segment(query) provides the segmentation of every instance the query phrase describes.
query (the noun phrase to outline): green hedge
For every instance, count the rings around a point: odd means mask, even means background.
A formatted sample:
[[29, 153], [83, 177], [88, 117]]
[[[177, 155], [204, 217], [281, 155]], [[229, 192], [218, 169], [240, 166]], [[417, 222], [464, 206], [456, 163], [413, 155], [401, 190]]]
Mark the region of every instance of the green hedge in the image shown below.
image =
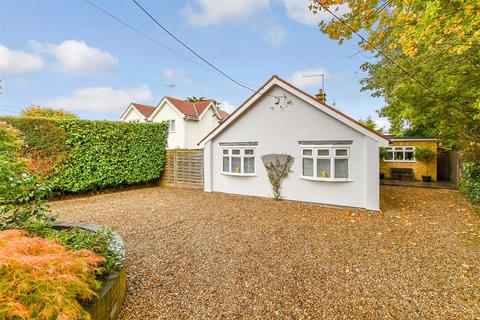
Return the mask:
[[465, 194], [469, 201], [478, 206], [480, 206], [480, 164], [469, 162], [464, 162], [462, 166], [462, 175], [460, 181], [460, 187], [461, 191]]
[[24, 156], [31, 162], [34, 169], [42, 166], [37, 163], [45, 165], [45, 161], [52, 169], [48, 172], [38, 170], [50, 184], [52, 191], [63, 193], [77, 193], [149, 182], [158, 178], [163, 170], [168, 131], [168, 126], [164, 123], [130, 123], [107, 121], [75, 120], [57, 120], [38, 118], [23, 118], [5, 117], [0, 120], [7, 122], [22, 132], [25, 143]]

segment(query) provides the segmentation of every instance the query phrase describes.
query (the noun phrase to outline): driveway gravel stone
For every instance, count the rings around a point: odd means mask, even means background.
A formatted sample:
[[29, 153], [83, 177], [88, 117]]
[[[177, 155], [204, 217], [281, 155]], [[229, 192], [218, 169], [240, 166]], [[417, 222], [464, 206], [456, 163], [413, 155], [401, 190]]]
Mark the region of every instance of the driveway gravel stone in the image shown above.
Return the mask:
[[64, 220], [105, 224], [115, 229], [124, 237], [127, 254], [127, 295], [122, 314], [123, 319], [204, 318], [361, 319], [478, 319], [480, 315], [480, 219], [474, 208], [456, 191], [387, 186], [381, 188], [381, 213], [370, 213], [363, 210], [332, 208], [313, 204], [224, 194], [177, 188], [146, 188], [53, 202], [52, 209]]

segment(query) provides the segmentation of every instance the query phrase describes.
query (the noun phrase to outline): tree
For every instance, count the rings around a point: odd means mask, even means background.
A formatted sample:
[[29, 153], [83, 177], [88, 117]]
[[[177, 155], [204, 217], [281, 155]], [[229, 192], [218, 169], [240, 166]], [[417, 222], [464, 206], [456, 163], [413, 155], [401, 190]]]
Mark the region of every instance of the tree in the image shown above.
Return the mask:
[[21, 117], [36, 117], [56, 119], [79, 119], [78, 115], [70, 112], [65, 111], [62, 109], [55, 109], [46, 107], [36, 106], [32, 106], [24, 109], [21, 113]]
[[428, 172], [429, 164], [436, 156], [436, 153], [430, 149], [426, 148], [416, 148], [415, 153], [415, 158], [418, 160], [425, 162], [426, 166], [426, 176], [430, 175], [429, 174]]
[[189, 102], [197, 102], [210, 100], [203, 96], [199, 97], [193, 96], [189, 97], [188, 97], [185, 99]]
[[221, 103], [214, 99], [209, 99], [203, 96], [199, 97], [193, 96], [186, 98], [186, 101], [191, 102], [211, 101], [213, 101], [214, 105], [218, 107], [222, 104]]
[[[434, 136], [439, 138], [443, 144], [462, 149], [466, 158], [480, 160], [480, 6], [477, 0], [444, 1], [402, 0], [312, 0], [310, 7], [313, 12], [317, 13], [326, 7], [338, 15], [335, 7], [341, 5], [347, 6], [351, 10], [341, 18], [351, 29], [336, 19], [320, 23], [320, 30], [341, 44], [355, 36], [353, 31], [363, 34], [369, 43], [361, 40], [359, 44], [363, 50], [375, 53], [375, 59], [363, 64], [361, 69], [368, 74], [361, 82], [364, 90], [373, 90], [373, 96], [383, 97], [387, 103], [380, 111], [380, 115], [388, 118], [391, 124], [391, 134], [404, 134], [407, 130], [426, 136]], [[373, 46], [379, 49], [384, 55], [380, 54]]]
[[375, 130], [383, 134], [385, 130], [385, 128], [383, 127], [379, 127], [378, 125], [373, 118], [369, 115], [366, 119], [359, 119], [359, 122], [366, 126], [367, 127], [373, 130]]

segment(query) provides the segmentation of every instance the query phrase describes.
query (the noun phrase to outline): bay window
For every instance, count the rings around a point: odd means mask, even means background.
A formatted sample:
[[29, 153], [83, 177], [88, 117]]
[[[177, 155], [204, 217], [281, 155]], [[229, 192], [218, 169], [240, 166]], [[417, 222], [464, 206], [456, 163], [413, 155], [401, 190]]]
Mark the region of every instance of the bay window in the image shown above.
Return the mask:
[[349, 148], [341, 147], [323, 147], [315, 148], [302, 148], [302, 177], [315, 180], [345, 180], [349, 179]]
[[255, 174], [255, 148], [242, 148], [234, 147], [232, 148], [222, 148], [222, 164], [223, 162], [222, 171], [223, 173], [235, 175], [251, 175]]

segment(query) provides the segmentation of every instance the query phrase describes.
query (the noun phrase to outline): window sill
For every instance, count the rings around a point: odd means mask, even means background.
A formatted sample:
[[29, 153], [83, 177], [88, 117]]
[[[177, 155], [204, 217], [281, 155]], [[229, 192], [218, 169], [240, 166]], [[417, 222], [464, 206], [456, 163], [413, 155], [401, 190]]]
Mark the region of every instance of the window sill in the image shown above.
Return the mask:
[[307, 180], [319, 182], [352, 182], [355, 181], [349, 178], [321, 178], [309, 177], [301, 176], [298, 178], [305, 180]]
[[249, 174], [233, 173], [223, 172], [220, 174], [230, 176], [247, 177], [253, 177], [258, 175], [254, 173]]

